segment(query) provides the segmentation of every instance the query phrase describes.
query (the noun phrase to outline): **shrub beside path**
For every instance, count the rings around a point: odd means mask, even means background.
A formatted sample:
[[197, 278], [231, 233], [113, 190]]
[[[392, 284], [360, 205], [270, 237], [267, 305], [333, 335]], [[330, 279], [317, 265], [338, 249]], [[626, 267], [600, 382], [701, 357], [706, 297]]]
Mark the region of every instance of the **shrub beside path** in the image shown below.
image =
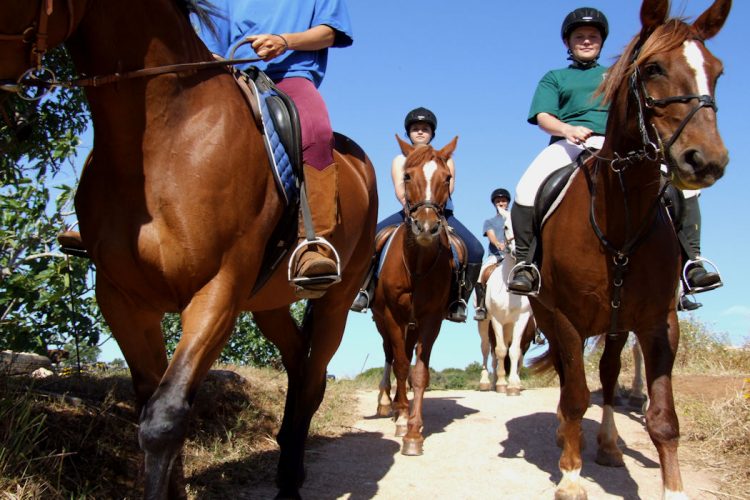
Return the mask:
[[[526, 389], [518, 398], [494, 393], [464, 390], [427, 392], [424, 408], [424, 456], [408, 457], [400, 454], [401, 439], [393, 436], [395, 426], [390, 419], [375, 417], [377, 391], [360, 391], [357, 396], [361, 419], [341, 437], [322, 443], [309, 445], [306, 457], [307, 480], [301, 494], [307, 500], [390, 498], [429, 499], [551, 499], [560, 476], [557, 464], [561, 451], [555, 446], [556, 412], [559, 388]], [[618, 407], [615, 417], [626, 464], [624, 468], [601, 467], [595, 463], [596, 434], [601, 416], [601, 400], [598, 394], [592, 394], [592, 404], [584, 417], [583, 427], [586, 444], [583, 454], [584, 463], [582, 472], [589, 499], [661, 499], [661, 480], [657, 453], [644, 427], [640, 413], [624, 407]], [[683, 481], [689, 498], [725, 498], [712, 494], [719, 489], [709, 471], [696, 469], [682, 459]], [[242, 498], [272, 498], [277, 491], [266, 482], [244, 490]]]

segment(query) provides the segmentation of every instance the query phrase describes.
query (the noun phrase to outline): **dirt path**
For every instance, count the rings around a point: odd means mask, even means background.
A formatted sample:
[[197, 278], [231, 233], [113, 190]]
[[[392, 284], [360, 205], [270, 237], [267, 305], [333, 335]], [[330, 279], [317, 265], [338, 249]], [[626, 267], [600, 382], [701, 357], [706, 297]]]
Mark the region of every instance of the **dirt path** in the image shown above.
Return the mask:
[[[354, 499], [520, 499], [553, 498], [555, 486], [560, 478], [557, 463], [560, 453], [554, 442], [558, 388], [525, 390], [519, 398], [494, 393], [473, 391], [433, 391], [428, 393], [425, 405], [425, 431], [424, 456], [408, 457], [400, 454], [400, 439], [393, 436], [394, 426], [391, 420], [374, 417], [377, 391], [360, 392], [358, 396], [361, 420], [344, 436], [318, 446], [310, 446], [307, 453], [307, 480], [301, 492], [305, 500]], [[626, 467], [616, 469], [599, 466], [594, 461], [598, 424], [601, 414], [600, 398], [595, 394], [584, 420], [585, 443], [583, 475], [590, 499], [656, 499], [661, 497], [661, 482], [657, 454], [644, 428], [640, 414], [619, 407], [616, 416]], [[689, 498], [718, 498], [710, 493], [718, 488], [706, 472], [692, 469], [683, 463], [681, 470]], [[277, 491], [268, 482], [247, 493], [247, 498], [272, 498]]]

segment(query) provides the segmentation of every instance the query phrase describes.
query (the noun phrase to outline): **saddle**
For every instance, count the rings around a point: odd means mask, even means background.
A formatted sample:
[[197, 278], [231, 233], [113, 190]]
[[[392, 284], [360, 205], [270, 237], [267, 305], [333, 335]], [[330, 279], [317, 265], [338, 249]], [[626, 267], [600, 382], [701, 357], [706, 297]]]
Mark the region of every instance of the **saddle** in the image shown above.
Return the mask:
[[251, 110], [255, 123], [262, 135], [277, 188], [285, 206], [282, 216], [266, 244], [259, 274], [252, 290], [253, 294], [260, 290], [273, 273], [297, 239], [298, 229], [298, 213], [300, 198], [300, 188], [303, 177], [301, 135], [301, 128], [297, 109], [291, 98], [276, 87], [271, 79], [256, 67], [250, 67], [244, 72], [235, 68], [232, 72], [236, 82]]
[[479, 283], [483, 284], [487, 284], [490, 277], [495, 270], [500, 267], [501, 263], [496, 263], [488, 266], [484, 269], [479, 278]]

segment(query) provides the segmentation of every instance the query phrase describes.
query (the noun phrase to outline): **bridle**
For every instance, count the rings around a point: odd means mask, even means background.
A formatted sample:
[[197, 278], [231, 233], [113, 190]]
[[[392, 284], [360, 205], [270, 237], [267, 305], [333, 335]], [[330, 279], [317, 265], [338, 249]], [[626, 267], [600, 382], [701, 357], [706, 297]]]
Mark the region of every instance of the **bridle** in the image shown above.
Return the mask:
[[[656, 163], [664, 163], [670, 171], [672, 167], [670, 149], [689, 122], [699, 109], [707, 106], [717, 112], [717, 107], [713, 96], [702, 94], [679, 95], [656, 99], [649, 95], [639, 70], [636, 65], [628, 81], [629, 90], [637, 105], [637, 120], [642, 143], [641, 149], [629, 152], [624, 157], [614, 152], [614, 158], [608, 159], [601, 157], [596, 152], [586, 148], [594, 158], [593, 172], [583, 168], [591, 194], [590, 199], [589, 216], [592, 229], [603, 246], [612, 257], [613, 265], [611, 303], [610, 332], [617, 332], [622, 289], [630, 256], [650, 232], [654, 225], [652, 221], [659, 213], [660, 200], [669, 183], [664, 182], [649, 212], [632, 235], [625, 184], [623, 174], [628, 167], [646, 160]], [[626, 235], [630, 235], [621, 247], [615, 247], [606, 236], [597, 222], [595, 214], [596, 184], [600, 160], [608, 161], [613, 172], [617, 174], [625, 205]], [[684, 118], [666, 143], [663, 142], [654, 124], [650, 123], [656, 137], [656, 144], [650, 139], [646, 122], [645, 109], [662, 108], [674, 103], [688, 103], [694, 100], [699, 101]], [[642, 46], [635, 48], [631, 61], [634, 65]], [[583, 160], [579, 155], [578, 162], [581, 167]]]
[[[671, 170], [673, 164], [670, 149], [694, 115], [702, 108], [707, 107], [717, 112], [718, 108], [713, 96], [706, 94], [688, 94], [656, 99], [649, 95], [639, 69], [636, 65], [629, 78], [629, 89], [637, 105], [638, 110], [637, 119], [642, 145], [640, 149], [629, 152], [623, 156], [615, 152], [612, 158], [603, 158], [594, 150], [586, 148], [595, 158], [609, 162], [613, 171], [620, 172], [632, 165], [647, 160], [654, 162], [661, 161]], [[663, 108], [675, 103], [688, 103], [694, 100], [699, 101], [682, 120], [665, 144], [653, 123], [649, 123], [656, 137], [656, 143], [649, 136], [645, 109]], [[635, 48], [630, 62], [634, 65], [642, 47], [641, 45]], [[693, 37], [693, 40], [703, 43], [702, 39]]]
[[[107, 75], [100, 75], [64, 81], [59, 81], [53, 71], [42, 64], [42, 60], [48, 49], [47, 40], [48, 36], [47, 29], [49, 18], [53, 11], [54, 0], [40, 0], [39, 18], [18, 34], [0, 34], [0, 42], [15, 42], [31, 45], [29, 62], [30, 66], [17, 80], [0, 80], [0, 90], [15, 93], [25, 100], [39, 100], [53, 88], [97, 87], [135, 78], [141, 78], [171, 73], [178, 73], [259, 62], [261, 58], [248, 58], [234, 59], [233, 54], [237, 47], [248, 42], [245, 38], [232, 48], [230, 59], [204, 61], [166, 65]], [[69, 17], [68, 30], [65, 39], [69, 38], [75, 29], [74, 0], [67, 0]], [[32, 96], [25, 95], [26, 89], [31, 87], [43, 89], [39, 94]]]
[[[56, 77], [52, 70], [43, 66], [42, 61], [48, 49], [48, 21], [54, 9], [54, 0], [40, 0], [38, 19], [33, 21], [19, 33], [13, 34], [0, 34], [0, 42], [21, 43], [25, 45], [30, 45], [29, 56], [29, 68], [15, 81], [0, 81], [0, 89], [17, 93], [23, 98], [30, 100], [38, 100], [41, 96], [30, 98], [23, 93], [24, 86], [23, 82], [27, 80], [36, 80], [51, 83], [56, 82]], [[74, 29], [74, 9], [73, 0], [67, 0], [68, 16], [68, 29], [65, 39], [71, 35]], [[42, 79], [45, 75], [50, 77], [49, 81]]]

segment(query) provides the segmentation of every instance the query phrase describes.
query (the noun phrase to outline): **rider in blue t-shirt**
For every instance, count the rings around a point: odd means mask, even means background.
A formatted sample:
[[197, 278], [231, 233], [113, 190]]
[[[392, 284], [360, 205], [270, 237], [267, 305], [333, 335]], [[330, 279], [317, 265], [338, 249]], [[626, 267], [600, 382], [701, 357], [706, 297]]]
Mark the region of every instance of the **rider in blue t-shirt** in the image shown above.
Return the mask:
[[215, 32], [194, 19], [196, 30], [209, 50], [219, 57], [228, 59], [233, 48], [242, 41], [250, 42], [237, 47], [233, 58], [261, 58], [253, 64], [268, 75], [279, 89], [288, 95], [295, 103], [300, 119], [305, 190], [307, 195], [316, 240], [307, 241], [304, 223], [299, 225], [299, 257], [295, 259], [293, 282], [300, 298], [317, 298], [332, 284], [339, 280], [336, 254], [329, 240], [337, 224], [338, 188], [338, 166], [333, 158], [333, 131], [326, 106], [317, 88], [326, 74], [329, 47], [346, 47], [352, 44], [353, 37], [348, 14], [344, 0], [212, 0], [216, 15], [212, 15]]
[[475, 314], [474, 319], [477, 321], [482, 321], [486, 319], [487, 312], [485, 302], [486, 284], [482, 279], [485, 269], [493, 265], [501, 263], [504, 259], [507, 251], [507, 243], [505, 233], [506, 216], [509, 216], [508, 211], [508, 206], [511, 200], [511, 196], [508, 190], [503, 188], [499, 188], [494, 190], [491, 194], [490, 200], [496, 210], [496, 215], [491, 218], [484, 221], [483, 226], [483, 233], [488, 239], [488, 256], [483, 263], [480, 272], [480, 276], [475, 287]]

